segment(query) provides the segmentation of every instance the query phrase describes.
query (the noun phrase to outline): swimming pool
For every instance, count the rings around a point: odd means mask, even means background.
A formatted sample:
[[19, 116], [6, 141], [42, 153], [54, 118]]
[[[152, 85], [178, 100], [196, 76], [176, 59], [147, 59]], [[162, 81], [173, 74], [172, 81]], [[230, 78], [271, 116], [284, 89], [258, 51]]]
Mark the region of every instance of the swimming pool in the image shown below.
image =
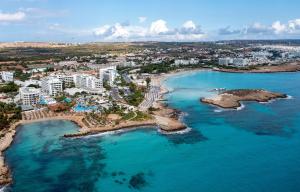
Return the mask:
[[76, 112], [87, 112], [96, 111], [97, 110], [97, 106], [86, 106], [78, 104], [74, 107], [73, 106], [73, 110]]

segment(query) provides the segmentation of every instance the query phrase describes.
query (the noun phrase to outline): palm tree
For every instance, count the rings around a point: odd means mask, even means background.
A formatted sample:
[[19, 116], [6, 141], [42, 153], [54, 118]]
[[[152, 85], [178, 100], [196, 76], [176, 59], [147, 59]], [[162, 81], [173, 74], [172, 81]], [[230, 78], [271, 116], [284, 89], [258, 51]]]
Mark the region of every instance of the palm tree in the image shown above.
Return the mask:
[[151, 81], [151, 78], [149, 77], [146, 78], [147, 87], [148, 89]]

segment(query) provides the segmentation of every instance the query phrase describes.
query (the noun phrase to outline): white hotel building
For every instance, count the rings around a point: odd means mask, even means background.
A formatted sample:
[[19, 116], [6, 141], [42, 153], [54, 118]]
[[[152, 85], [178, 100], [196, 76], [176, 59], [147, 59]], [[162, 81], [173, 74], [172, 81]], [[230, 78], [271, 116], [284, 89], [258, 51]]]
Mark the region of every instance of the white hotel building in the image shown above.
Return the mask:
[[101, 81], [107, 80], [108, 81], [110, 86], [112, 86], [113, 85], [115, 80], [117, 76], [117, 73], [116, 66], [110, 66], [102, 68], [99, 71], [99, 76]]
[[33, 87], [23, 87], [19, 89], [20, 97], [21, 100], [23, 105], [34, 105], [38, 103], [39, 102], [40, 94], [40, 89], [37, 89]]
[[49, 76], [50, 77], [47, 77], [43, 78], [41, 84], [42, 92], [46, 93], [48, 95], [52, 96], [56, 96], [63, 91], [63, 82], [59, 79], [58, 78]]
[[69, 74], [51, 74], [50, 77], [56, 78], [58, 79], [66, 85], [64, 86], [69, 86], [75, 83], [75, 75]]
[[88, 89], [99, 89], [97, 90], [103, 89], [103, 85], [102, 80], [90, 75], [84, 74], [77, 74], [75, 78], [75, 86], [79, 88]]
[[8, 71], [2, 71], [1, 73], [1, 77], [3, 81], [8, 82], [13, 82], [14, 80], [14, 72]]
[[225, 58], [219, 58], [219, 62], [218, 60], [219, 65], [223, 65], [227, 66], [230, 65], [240, 67], [244, 67], [248, 65], [249, 65], [249, 60], [245, 58], [233, 58], [227, 57]]
[[233, 59], [229, 57], [225, 57], [227, 58], [219, 58], [219, 65], [223, 65], [227, 66], [233, 63]]

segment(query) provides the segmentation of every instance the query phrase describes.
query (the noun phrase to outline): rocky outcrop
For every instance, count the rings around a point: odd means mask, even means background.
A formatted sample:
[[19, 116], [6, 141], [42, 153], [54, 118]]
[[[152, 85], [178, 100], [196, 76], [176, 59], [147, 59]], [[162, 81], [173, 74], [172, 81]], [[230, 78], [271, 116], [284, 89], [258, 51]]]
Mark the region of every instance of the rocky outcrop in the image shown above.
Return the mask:
[[201, 98], [200, 101], [204, 103], [215, 105], [222, 108], [231, 109], [235, 109], [241, 106], [241, 101], [250, 101], [263, 102], [267, 102], [274, 99], [281, 98], [285, 98], [288, 96], [285, 94], [270, 92], [265, 90], [257, 89], [251, 90], [253, 89], [237, 89], [235, 90], [229, 90], [221, 93], [214, 97], [210, 98]]

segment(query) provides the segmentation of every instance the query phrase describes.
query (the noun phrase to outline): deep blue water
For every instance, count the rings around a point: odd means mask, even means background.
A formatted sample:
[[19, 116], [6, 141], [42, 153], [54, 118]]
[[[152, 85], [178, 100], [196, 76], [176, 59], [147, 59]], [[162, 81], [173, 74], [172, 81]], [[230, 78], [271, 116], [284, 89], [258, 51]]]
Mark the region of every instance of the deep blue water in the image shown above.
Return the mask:
[[[69, 121], [49, 121], [30, 124], [20, 127], [13, 144], [5, 153], [7, 161], [12, 171], [14, 182], [7, 190], [12, 191], [96, 191], [109, 192], [124, 191], [167, 192], [171, 191], [186, 192], [251, 192], [255, 191], [290, 192], [300, 192], [300, 133], [300, 73], [252, 74], [240, 74], [222, 73], [205, 71], [170, 78], [165, 83], [175, 91], [166, 96], [170, 105], [185, 112], [184, 122], [193, 130], [188, 133], [181, 135], [162, 135], [153, 129], [129, 132], [120, 134], [73, 139], [61, 138], [64, 133], [77, 131], [78, 127]], [[291, 95], [294, 99], [284, 99], [265, 104], [249, 102], [244, 103], [245, 108], [238, 111], [223, 111], [211, 106], [200, 103], [198, 98], [212, 94], [209, 90], [220, 87], [233, 88], [262, 88], [272, 91], [277, 91]]]

